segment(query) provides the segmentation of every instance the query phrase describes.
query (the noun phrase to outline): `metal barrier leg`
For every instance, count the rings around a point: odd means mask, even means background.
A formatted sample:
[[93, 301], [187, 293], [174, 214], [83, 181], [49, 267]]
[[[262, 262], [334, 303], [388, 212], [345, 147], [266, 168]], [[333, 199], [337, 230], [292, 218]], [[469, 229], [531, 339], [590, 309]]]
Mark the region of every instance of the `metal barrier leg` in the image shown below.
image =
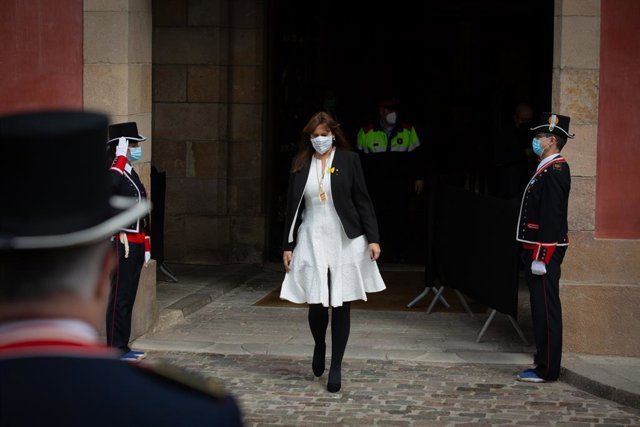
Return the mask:
[[476, 343], [479, 343], [482, 337], [495, 316], [495, 315], [497, 311], [493, 309], [487, 320], [485, 322], [476, 339]]
[[411, 308], [417, 304], [417, 303], [428, 295], [431, 289], [430, 287], [426, 287], [422, 293], [420, 294], [406, 306], [409, 308]]
[[519, 326], [519, 325], [515, 319], [511, 316], [508, 316], [511, 323], [516, 330], [521, 339], [525, 345], [528, 345], [528, 342], [525, 337], [523, 332]]
[[430, 313], [438, 300], [441, 300], [443, 304], [447, 308], [451, 307], [450, 306], [442, 296], [442, 292], [444, 291], [444, 286], [441, 286], [436, 293], [435, 289], [437, 289], [435, 287], [429, 288], [435, 291], [436, 294], [428, 307], [426, 311], [427, 314], [431, 314]]
[[474, 317], [474, 315], [467, 303], [466, 300], [461, 292], [457, 290], [455, 290], [456, 293], [460, 301], [464, 308], [471, 317]]

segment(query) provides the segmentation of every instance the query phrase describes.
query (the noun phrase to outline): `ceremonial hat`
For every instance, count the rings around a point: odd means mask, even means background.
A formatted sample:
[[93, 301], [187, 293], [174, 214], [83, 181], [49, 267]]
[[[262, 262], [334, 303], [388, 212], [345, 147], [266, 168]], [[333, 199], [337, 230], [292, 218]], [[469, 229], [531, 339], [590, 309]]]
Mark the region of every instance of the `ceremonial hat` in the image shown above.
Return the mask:
[[144, 136], [139, 134], [136, 122], [124, 122], [110, 125], [108, 130], [109, 136], [109, 142], [110, 144], [118, 141], [119, 138], [123, 137], [131, 141], [143, 142], [147, 138]]
[[536, 127], [530, 128], [538, 133], [547, 133], [566, 138], [574, 138], [574, 134], [569, 133], [569, 129], [570, 117], [547, 112], [543, 112], [539, 123]]

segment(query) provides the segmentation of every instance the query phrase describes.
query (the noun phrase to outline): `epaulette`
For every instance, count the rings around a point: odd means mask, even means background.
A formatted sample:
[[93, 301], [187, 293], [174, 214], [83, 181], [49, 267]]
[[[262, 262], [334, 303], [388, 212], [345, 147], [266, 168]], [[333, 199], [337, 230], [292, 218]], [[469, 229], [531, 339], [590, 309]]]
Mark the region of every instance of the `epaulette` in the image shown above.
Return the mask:
[[370, 131], [374, 128], [374, 125], [370, 123], [362, 127], [362, 129], [364, 133], [368, 133]]
[[170, 364], [161, 362], [152, 364], [153, 365], [141, 363], [134, 365], [143, 371], [184, 387], [186, 387], [208, 395], [217, 399], [223, 399], [228, 395], [223, 386], [218, 380], [211, 378], [205, 378]]
[[557, 162], [559, 163], [554, 163], [552, 166], [553, 169], [557, 171], [562, 171], [564, 162]]

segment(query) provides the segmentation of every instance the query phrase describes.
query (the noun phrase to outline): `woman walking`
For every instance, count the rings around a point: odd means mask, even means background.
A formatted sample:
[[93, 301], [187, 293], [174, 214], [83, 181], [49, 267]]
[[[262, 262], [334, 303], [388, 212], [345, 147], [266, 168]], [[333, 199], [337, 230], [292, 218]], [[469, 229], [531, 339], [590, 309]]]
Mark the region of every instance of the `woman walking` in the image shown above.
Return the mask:
[[304, 127], [298, 153], [294, 159], [288, 187], [283, 259], [286, 274], [282, 286], [280, 298], [296, 303], [309, 304], [308, 321], [315, 344], [312, 365], [314, 375], [319, 377], [324, 373], [326, 348], [325, 337], [329, 319], [329, 307], [332, 307], [331, 322], [332, 348], [327, 390], [335, 393], [341, 389], [341, 364], [350, 332], [350, 301], [367, 299], [366, 293], [382, 291], [385, 286], [375, 261], [380, 255], [378, 227], [372, 203], [367, 191], [358, 155], [351, 150], [338, 123], [327, 113], [319, 112], [314, 115]]

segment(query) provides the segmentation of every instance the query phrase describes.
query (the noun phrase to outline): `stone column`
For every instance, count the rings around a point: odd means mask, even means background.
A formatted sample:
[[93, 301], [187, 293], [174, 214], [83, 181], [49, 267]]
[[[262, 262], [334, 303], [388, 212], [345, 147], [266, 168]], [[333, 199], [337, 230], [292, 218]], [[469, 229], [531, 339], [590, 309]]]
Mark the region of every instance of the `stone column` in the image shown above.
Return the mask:
[[[134, 165], [149, 194], [151, 190], [149, 177], [152, 147], [151, 134], [151, 45], [152, 29], [151, 0], [84, 0], [84, 71], [83, 94], [85, 109], [102, 112], [108, 115], [112, 123], [135, 121], [141, 134], [149, 138], [142, 144], [143, 158]], [[155, 262], [152, 261], [142, 272], [132, 321], [132, 340], [147, 331], [157, 319], [155, 284]]]
[[637, 241], [599, 239], [595, 237], [596, 164], [600, 59], [600, 0], [555, 0], [554, 62], [552, 111], [571, 116], [571, 130], [577, 138], [568, 141], [563, 153], [570, 165], [572, 174], [572, 186], [569, 204], [570, 245], [564, 262], [561, 285], [564, 325], [564, 350], [570, 352], [636, 356], [640, 355], [640, 328], [636, 328], [638, 308], [640, 304], [640, 267], [637, 261], [640, 257], [640, 246]]

